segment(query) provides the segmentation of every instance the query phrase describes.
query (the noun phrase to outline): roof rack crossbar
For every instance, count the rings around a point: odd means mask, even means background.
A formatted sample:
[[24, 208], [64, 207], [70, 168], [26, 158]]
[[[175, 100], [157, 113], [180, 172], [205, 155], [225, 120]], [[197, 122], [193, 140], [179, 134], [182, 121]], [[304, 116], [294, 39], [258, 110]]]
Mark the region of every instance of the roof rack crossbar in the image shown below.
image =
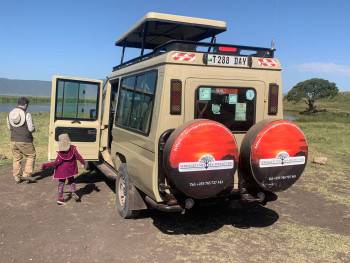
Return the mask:
[[[205, 52], [195, 50], [192, 52], [203, 53], [210, 53], [212, 48], [217, 48], [221, 46], [229, 47], [233, 47], [238, 49], [241, 51], [245, 50], [248, 51], [253, 51], [258, 52], [265, 54], [264, 57], [273, 58], [275, 49], [259, 47], [249, 46], [238, 45], [226, 44], [216, 43], [216, 39], [214, 35], [214, 40], [209, 43], [207, 42], [199, 42], [183, 40], [172, 40], [165, 43], [157, 47], [151, 52], [147, 54], [143, 54], [140, 56], [133, 59], [129, 60], [114, 67], [113, 66], [113, 71], [115, 71], [125, 67], [151, 58], [167, 52], [172, 50], [166, 50], [166, 48], [175, 43], [182, 44], [187, 44], [194, 45], [197, 47], [208, 47], [208, 50]], [[175, 50], [182, 51], [186, 50], [177, 49]], [[237, 54], [243, 56], [249, 56], [247, 55]]]

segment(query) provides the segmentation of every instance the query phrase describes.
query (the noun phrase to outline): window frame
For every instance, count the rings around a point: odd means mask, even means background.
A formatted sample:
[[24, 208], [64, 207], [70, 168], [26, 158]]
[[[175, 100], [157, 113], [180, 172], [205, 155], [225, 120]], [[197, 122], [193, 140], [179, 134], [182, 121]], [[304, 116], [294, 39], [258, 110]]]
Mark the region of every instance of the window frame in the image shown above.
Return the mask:
[[[245, 134], [250, 128], [256, 124], [256, 118], [257, 100], [257, 92], [256, 88], [252, 87], [233, 86], [213, 86], [202, 84], [198, 86], [197, 86], [195, 90], [194, 99], [195, 97], [194, 108], [194, 119], [198, 119], [196, 116], [196, 106], [197, 108], [196, 101], [198, 100], [197, 98], [197, 94], [199, 94], [199, 88], [203, 87], [220, 88], [242, 89], [246, 89], [246, 90], [250, 89], [254, 90], [255, 94], [255, 97], [254, 102], [255, 100], [254, 107], [254, 113], [252, 125], [246, 130], [232, 130], [225, 125], [223, 124], [223, 125], [233, 133], [241, 134]], [[222, 124], [223, 123], [219, 122], [220, 123]]]
[[[56, 80], [55, 99], [55, 109], [54, 120], [64, 120], [81, 121], [85, 121], [94, 122], [99, 119], [99, 115], [100, 97], [100, 92], [101, 86], [100, 88], [100, 83], [96, 82], [88, 81], [75, 80], [62, 78], [57, 78]], [[96, 108], [96, 118], [91, 119], [90, 117], [89, 119], [83, 118], [73, 118], [61, 117], [57, 117], [57, 107], [58, 95], [57, 97], [58, 91], [58, 85], [59, 81], [64, 81], [63, 91], [65, 88], [65, 82], [74, 82], [79, 83], [79, 90], [80, 88], [80, 83], [87, 84], [97, 85], [97, 89]], [[62, 101], [63, 104], [64, 99], [64, 92], [63, 92]], [[78, 102], [79, 100], [79, 92], [78, 94]], [[62, 104], [62, 109], [64, 105]]]
[[[158, 69], [153, 69], [149, 70], [130, 75], [124, 76], [120, 78], [118, 94], [116, 109], [114, 121], [114, 127], [116, 127], [129, 131], [148, 137], [150, 133], [151, 129], [152, 122], [154, 110], [155, 100], [157, 90], [158, 82]], [[130, 120], [132, 111], [134, 105], [134, 101], [135, 93], [142, 94], [150, 95], [152, 94], [144, 92], [136, 91], [136, 89], [137, 77], [151, 72], [155, 72], [155, 83], [154, 90], [153, 95], [152, 93], [153, 101], [151, 111], [151, 112], [148, 129], [146, 132], [133, 128], [129, 126], [122, 125], [117, 122], [118, 112], [118, 108], [120, 101], [122, 90], [130, 91], [133, 93], [132, 96], [132, 106], [130, 112], [129, 118], [129, 122], [130, 124]], [[135, 77], [134, 85], [133, 90], [123, 88], [122, 83], [124, 79], [125, 79], [130, 77]]]

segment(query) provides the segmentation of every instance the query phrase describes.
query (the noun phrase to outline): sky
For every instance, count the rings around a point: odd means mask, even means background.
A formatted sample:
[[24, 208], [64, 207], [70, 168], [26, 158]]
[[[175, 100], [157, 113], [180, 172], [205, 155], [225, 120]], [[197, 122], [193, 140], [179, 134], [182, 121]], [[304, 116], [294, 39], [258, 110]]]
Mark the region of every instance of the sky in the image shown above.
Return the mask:
[[[114, 41], [149, 11], [222, 20], [227, 22], [228, 30], [217, 37], [217, 42], [223, 43], [269, 47], [273, 39], [277, 50], [275, 54], [282, 64], [283, 90], [287, 91], [299, 82], [316, 76], [336, 83], [340, 90], [350, 90], [350, 1], [344, 0], [323, 1], [279, 0], [218, 0], [214, 1], [200, 0], [130, 0], [126, 1], [110, 0], [89, 1], [89, 0], [32, 1], [0, 0], [0, 77], [15, 79], [51, 80], [53, 74], [104, 79], [120, 61], [121, 48], [114, 46]], [[128, 58], [136, 53], [129, 50]]]

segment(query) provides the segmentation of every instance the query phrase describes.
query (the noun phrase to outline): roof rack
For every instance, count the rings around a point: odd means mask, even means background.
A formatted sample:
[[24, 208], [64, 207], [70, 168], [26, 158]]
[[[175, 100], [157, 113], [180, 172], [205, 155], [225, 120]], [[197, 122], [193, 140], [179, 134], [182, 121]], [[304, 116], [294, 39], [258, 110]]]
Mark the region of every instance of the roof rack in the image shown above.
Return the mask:
[[[236, 49], [235, 55], [239, 56], [258, 57], [273, 58], [275, 49], [273, 48], [268, 48], [248, 46], [236, 45], [215, 43], [215, 38], [213, 38], [211, 42], [200, 42], [179, 40], [175, 40], [169, 41], [157, 47], [151, 52], [145, 55], [142, 55], [113, 67], [113, 71], [141, 62], [173, 50], [180, 51], [190, 51], [200, 53], [222, 53], [219, 47], [228, 47]], [[207, 50], [203, 52], [203, 48], [207, 48]]]

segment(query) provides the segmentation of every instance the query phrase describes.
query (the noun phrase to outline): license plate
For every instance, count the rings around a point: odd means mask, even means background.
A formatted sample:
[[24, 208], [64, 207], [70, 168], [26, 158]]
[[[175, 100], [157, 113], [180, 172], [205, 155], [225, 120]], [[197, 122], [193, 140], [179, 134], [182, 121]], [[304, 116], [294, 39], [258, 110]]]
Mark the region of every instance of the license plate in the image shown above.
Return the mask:
[[248, 67], [248, 57], [235, 56], [219, 55], [212, 54], [208, 54], [207, 59], [207, 65], [229, 66], [238, 67]]

